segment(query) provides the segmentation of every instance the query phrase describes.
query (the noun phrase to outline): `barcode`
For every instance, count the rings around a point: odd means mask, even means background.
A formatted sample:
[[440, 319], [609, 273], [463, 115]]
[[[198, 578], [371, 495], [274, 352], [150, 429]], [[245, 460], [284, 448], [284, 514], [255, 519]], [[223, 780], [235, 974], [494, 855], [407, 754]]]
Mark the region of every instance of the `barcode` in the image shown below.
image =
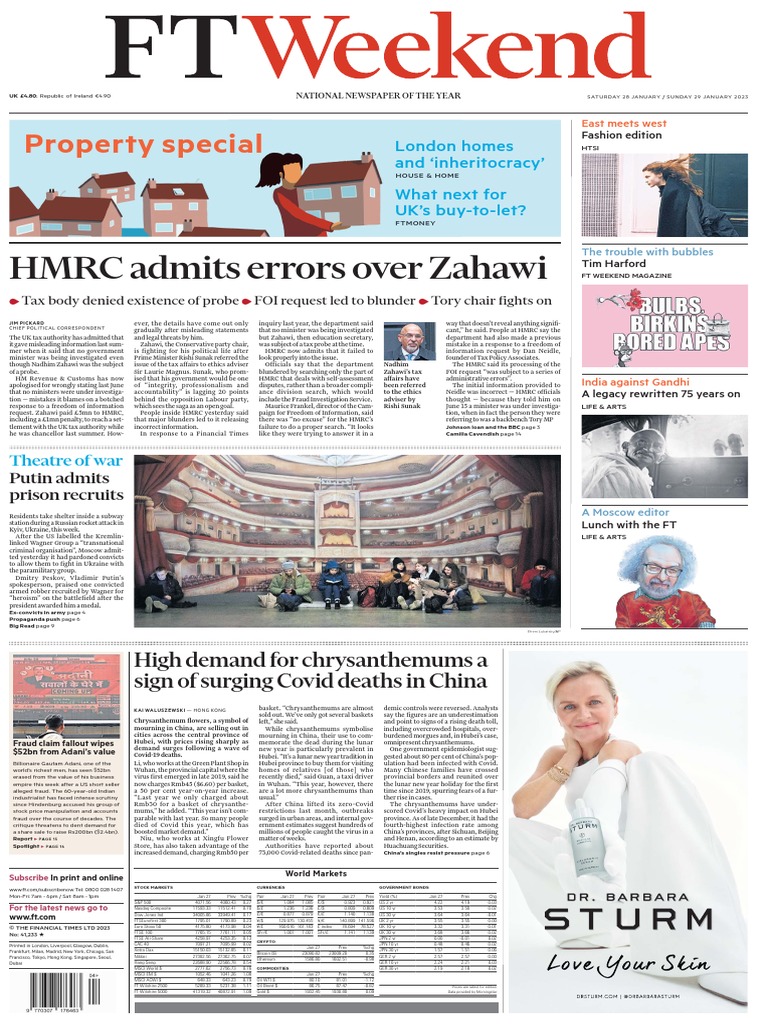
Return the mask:
[[83, 1005], [83, 972], [32, 972], [30, 976], [30, 1009], [43, 1008], [74, 1008], [81, 1009]]
[[[29, 1009], [47, 1008], [82, 1009], [84, 992], [84, 974], [80, 972], [32, 972], [29, 976]], [[100, 1005], [100, 977], [89, 977], [87, 991], [88, 1005]]]

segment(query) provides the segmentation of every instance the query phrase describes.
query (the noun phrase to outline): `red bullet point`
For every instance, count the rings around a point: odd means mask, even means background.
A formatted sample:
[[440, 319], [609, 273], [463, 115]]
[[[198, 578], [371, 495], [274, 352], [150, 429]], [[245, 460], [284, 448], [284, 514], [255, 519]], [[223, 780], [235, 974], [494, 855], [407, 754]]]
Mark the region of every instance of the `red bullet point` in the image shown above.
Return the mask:
[[427, 304], [428, 302], [428, 300], [424, 298], [420, 298], [422, 299], [419, 299], [419, 304]]
[[19, 300], [14, 298], [10, 300], [10, 304], [14, 305], [19, 303]]
[[246, 299], [241, 300], [242, 304], [251, 304], [251, 302], [252, 300], [246, 298]]

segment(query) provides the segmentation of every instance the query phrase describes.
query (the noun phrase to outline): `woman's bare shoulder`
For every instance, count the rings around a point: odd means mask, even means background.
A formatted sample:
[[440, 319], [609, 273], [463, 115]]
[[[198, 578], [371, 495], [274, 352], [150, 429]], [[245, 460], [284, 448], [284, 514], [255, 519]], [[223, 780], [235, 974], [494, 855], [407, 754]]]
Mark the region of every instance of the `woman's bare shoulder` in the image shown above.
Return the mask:
[[625, 763], [642, 752], [640, 748], [634, 743], [630, 741], [618, 739], [612, 739], [607, 742], [600, 751], [598, 760], [602, 761], [610, 758], [624, 761]]

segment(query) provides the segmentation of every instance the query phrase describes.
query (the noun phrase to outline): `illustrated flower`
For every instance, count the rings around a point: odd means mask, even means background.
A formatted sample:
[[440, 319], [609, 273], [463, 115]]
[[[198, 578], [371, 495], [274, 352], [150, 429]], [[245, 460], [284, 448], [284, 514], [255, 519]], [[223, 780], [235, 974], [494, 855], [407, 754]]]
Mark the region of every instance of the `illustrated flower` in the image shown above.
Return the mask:
[[635, 288], [631, 289], [629, 298], [627, 302], [627, 307], [630, 311], [639, 310], [642, 305], [641, 294], [639, 289]]

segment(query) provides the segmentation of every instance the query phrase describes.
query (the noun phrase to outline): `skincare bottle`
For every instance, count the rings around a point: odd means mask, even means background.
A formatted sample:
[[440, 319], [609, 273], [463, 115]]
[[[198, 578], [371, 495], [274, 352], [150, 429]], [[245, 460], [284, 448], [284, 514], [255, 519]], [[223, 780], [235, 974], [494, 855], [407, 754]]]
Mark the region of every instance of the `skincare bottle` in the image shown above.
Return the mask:
[[601, 825], [598, 819], [593, 816], [583, 799], [576, 799], [574, 814], [569, 826], [570, 839], [577, 876], [592, 875], [607, 879], [604, 867], [605, 848]]

